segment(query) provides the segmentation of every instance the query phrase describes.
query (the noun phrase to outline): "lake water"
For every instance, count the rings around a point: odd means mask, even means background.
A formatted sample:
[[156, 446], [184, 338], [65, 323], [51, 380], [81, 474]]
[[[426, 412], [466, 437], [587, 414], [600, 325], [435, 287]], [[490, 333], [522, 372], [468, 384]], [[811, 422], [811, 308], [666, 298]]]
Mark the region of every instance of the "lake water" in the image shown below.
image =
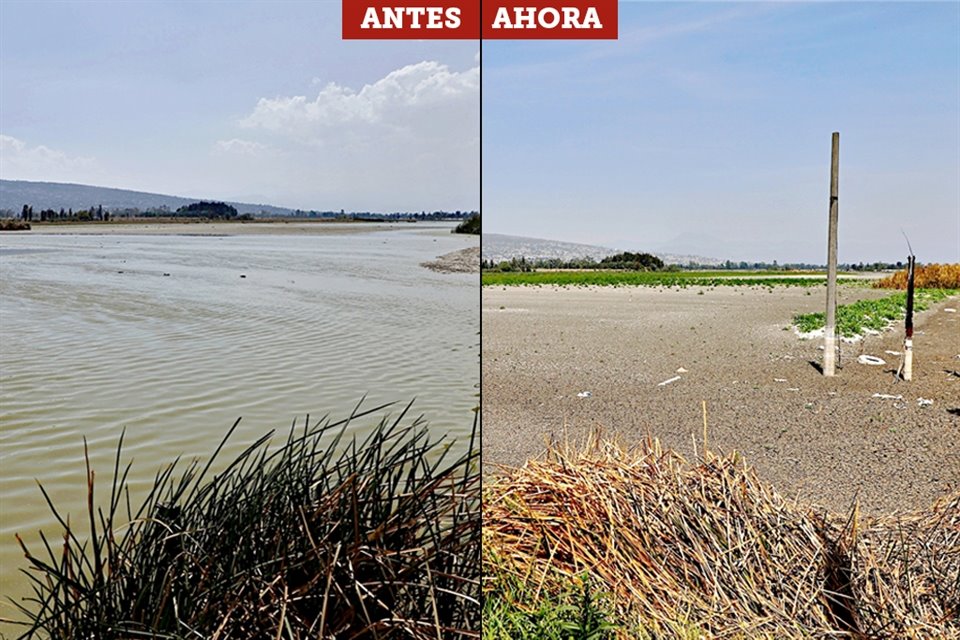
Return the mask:
[[[418, 265], [439, 255], [477, 243], [477, 238], [451, 235], [449, 224], [416, 224], [377, 229], [356, 225], [355, 233], [213, 236], [4, 234], [0, 239], [0, 579], [1, 595], [20, 598], [28, 585], [17, 569], [26, 566], [13, 534], [18, 531], [32, 546], [39, 543], [38, 528], [55, 541], [59, 533], [37, 487], [39, 479], [58, 505], [80, 518], [85, 502], [82, 437], [86, 436], [102, 493], [109, 485], [114, 452], [121, 429], [126, 428], [125, 459], [134, 459], [132, 487], [143, 491], [159, 468], [181, 455], [187, 458], [209, 456], [228, 428], [242, 416], [232, 447], [235, 453], [270, 429], [287, 429], [295, 418], [345, 417], [365, 394], [365, 406], [394, 401], [393, 416], [415, 397], [414, 414], [424, 414], [434, 434], [450, 434], [465, 450], [479, 398], [479, 275], [434, 273]], [[354, 429], [370, 428], [375, 418], [365, 418]], [[2, 604], [0, 617], [13, 615], [9, 605]]]

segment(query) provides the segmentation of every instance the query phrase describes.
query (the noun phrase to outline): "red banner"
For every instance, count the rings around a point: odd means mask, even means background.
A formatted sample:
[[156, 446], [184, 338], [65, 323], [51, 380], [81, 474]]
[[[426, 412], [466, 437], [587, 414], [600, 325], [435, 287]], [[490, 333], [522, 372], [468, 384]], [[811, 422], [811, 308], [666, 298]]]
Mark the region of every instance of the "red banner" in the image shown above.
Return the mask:
[[480, 0], [442, 0], [435, 2], [428, 0], [342, 0], [342, 39], [475, 39], [480, 39]]
[[483, 0], [482, 9], [480, 0], [342, 0], [342, 39], [481, 39], [552, 39], [618, 39], [618, 0]]
[[618, 11], [617, 0], [484, 0], [482, 5], [483, 39], [618, 39]]

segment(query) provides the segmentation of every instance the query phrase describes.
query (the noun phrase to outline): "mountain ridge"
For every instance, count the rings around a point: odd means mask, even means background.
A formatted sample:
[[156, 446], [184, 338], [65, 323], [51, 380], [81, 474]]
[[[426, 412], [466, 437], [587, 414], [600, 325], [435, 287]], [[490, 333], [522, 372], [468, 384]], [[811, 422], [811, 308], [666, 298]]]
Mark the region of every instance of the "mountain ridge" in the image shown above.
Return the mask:
[[[46, 209], [82, 209], [92, 206], [101, 206], [109, 210], [135, 208], [143, 210], [159, 208], [164, 206], [174, 210], [179, 207], [203, 200], [221, 200], [216, 198], [196, 198], [76, 183], [15, 180], [1, 179], [0, 184], [0, 209], [18, 213], [24, 204], [32, 206], [37, 210]], [[293, 209], [271, 205], [226, 201], [230, 205], [236, 207], [239, 213], [259, 214], [263, 212], [272, 215], [293, 215]]]

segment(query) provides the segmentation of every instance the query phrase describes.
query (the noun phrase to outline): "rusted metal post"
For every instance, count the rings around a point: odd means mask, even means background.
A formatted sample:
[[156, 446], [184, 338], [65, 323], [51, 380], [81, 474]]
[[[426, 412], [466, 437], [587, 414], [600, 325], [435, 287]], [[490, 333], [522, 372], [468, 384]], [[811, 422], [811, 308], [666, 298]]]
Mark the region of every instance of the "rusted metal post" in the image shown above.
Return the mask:
[[829, 211], [828, 243], [826, 320], [825, 318], [823, 375], [833, 377], [836, 372], [836, 354], [837, 350], [836, 317], [837, 245], [838, 209], [839, 146], [839, 132], [833, 132], [832, 137], [831, 170]]
[[905, 324], [904, 359], [903, 378], [906, 382], [912, 380], [913, 339], [913, 321], [914, 289], [915, 257], [912, 255], [908, 257], [908, 273]]

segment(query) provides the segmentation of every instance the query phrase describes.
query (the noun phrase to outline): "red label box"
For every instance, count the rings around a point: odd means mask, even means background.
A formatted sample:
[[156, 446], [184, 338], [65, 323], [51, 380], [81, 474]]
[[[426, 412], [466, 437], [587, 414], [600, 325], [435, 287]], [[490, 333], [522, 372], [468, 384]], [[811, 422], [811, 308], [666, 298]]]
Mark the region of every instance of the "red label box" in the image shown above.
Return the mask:
[[484, 0], [481, 6], [480, 0], [342, 0], [342, 39], [481, 39], [544, 39], [618, 39], [618, 0]]
[[480, 39], [480, 0], [342, 0], [342, 39]]
[[482, 4], [482, 39], [618, 39], [618, 9], [617, 0], [485, 0]]

